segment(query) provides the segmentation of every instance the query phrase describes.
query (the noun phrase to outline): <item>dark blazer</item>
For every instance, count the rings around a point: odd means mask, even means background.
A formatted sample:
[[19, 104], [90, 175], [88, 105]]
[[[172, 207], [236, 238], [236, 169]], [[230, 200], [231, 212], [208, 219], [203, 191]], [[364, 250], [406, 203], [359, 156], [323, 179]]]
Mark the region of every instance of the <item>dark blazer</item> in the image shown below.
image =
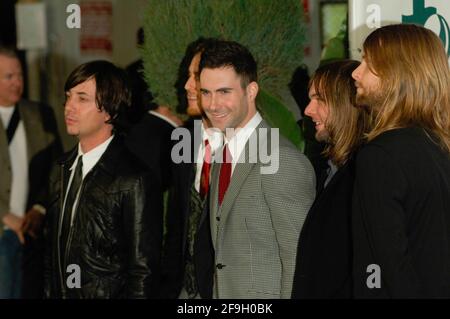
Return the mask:
[[[415, 127], [386, 131], [368, 143], [358, 154], [356, 164], [356, 175], [353, 200], [353, 216], [352, 220], [354, 251], [354, 293], [356, 298], [450, 298], [450, 154], [442, 150], [424, 129]], [[379, 272], [366, 268], [374, 264], [379, 266]], [[377, 274], [381, 274], [379, 288], [375, 287]]]
[[150, 113], [145, 113], [139, 122], [132, 127], [126, 138], [126, 144], [130, 151], [156, 173], [162, 185], [164, 191], [168, 189], [171, 181], [171, 154], [172, 144], [171, 135], [174, 128], [170, 123]]
[[[199, 144], [194, 143], [194, 129], [197, 129], [198, 136], [201, 136], [200, 127], [189, 127], [191, 148], [191, 163], [181, 163], [177, 164], [173, 163], [173, 185], [170, 192], [169, 208], [167, 214], [167, 233], [165, 239], [165, 254], [163, 262], [164, 279], [161, 289], [163, 298], [178, 298], [183, 285], [184, 271], [186, 260], [188, 225], [188, 221], [190, 214], [190, 192], [195, 179], [196, 169], [196, 164], [193, 160], [197, 158]], [[205, 205], [196, 234], [194, 246], [194, 265], [196, 273], [197, 284], [201, 298], [212, 298], [212, 293], [214, 266], [214, 250], [212, 245], [209, 222], [209, 211], [208, 207], [209, 199], [205, 198]]]
[[[55, 168], [51, 181], [49, 206], [46, 217], [47, 221], [46, 233], [47, 245], [45, 263], [45, 292], [47, 298], [145, 298], [156, 297], [160, 270], [160, 261], [162, 234], [162, 193], [159, 184], [151, 171], [125, 148], [120, 137], [114, 137], [106, 150], [94, 167], [85, 177], [79, 193], [79, 203], [67, 241], [65, 257], [60, 254], [58, 232], [62, 214], [63, 200], [66, 193], [71, 167], [77, 155], [77, 148], [64, 155]], [[72, 264], [79, 265], [81, 272], [81, 287], [70, 289], [66, 286], [66, 278], [71, 274], [66, 272], [67, 266]]]
[[[22, 99], [17, 104], [21, 120], [24, 126], [26, 137], [28, 162], [29, 186], [26, 208], [26, 212], [35, 204], [45, 204], [48, 190], [43, 186], [48, 184], [49, 177], [52, 164], [62, 152], [62, 146], [58, 132], [54, 113], [51, 107], [43, 104]], [[22, 298], [41, 298], [43, 295], [43, 249], [44, 245], [42, 235], [35, 240], [26, 234], [22, 262], [23, 267], [22, 278]], [[5, 130], [0, 120], [0, 170], [1, 174], [0, 191], [0, 217], [5, 213], [9, 210], [10, 189], [12, 180], [11, 162], [15, 158], [10, 158]], [[0, 235], [3, 231], [3, 225], [0, 218]]]
[[354, 174], [354, 162], [351, 158], [345, 165], [339, 168], [328, 184], [317, 197], [309, 211], [301, 232], [298, 244], [292, 298], [298, 299], [313, 298], [351, 298], [352, 285], [351, 280], [352, 249], [351, 234], [351, 211]]

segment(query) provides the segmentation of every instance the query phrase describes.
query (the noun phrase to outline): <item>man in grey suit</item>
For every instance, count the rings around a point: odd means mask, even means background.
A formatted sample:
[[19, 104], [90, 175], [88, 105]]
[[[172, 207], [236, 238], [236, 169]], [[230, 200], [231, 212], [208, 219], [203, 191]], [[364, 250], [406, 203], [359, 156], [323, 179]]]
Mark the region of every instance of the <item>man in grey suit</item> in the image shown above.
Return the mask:
[[0, 46], [0, 170], [1, 174], [0, 183], [0, 298], [37, 298], [42, 297], [43, 266], [42, 253], [43, 247], [41, 234], [45, 199], [45, 190], [52, 162], [61, 150], [61, 146], [54, 114], [51, 108], [40, 104], [22, 99], [23, 87], [22, 67], [15, 51], [9, 48]]
[[305, 156], [298, 151], [291, 143], [279, 136], [278, 129], [271, 129], [258, 112], [255, 101], [258, 91], [256, 62], [250, 52], [239, 43], [227, 41], [220, 41], [203, 52], [200, 63], [200, 90], [202, 107], [214, 127], [220, 129], [224, 134], [224, 146], [219, 153], [223, 155], [222, 163], [213, 163], [210, 196], [210, 211], [212, 239], [215, 250], [215, 267], [213, 297], [218, 298], [290, 298], [292, 287], [296, 255], [296, 246], [301, 229], [307, 213], [315, 197], [315, 180], [313, 168]]

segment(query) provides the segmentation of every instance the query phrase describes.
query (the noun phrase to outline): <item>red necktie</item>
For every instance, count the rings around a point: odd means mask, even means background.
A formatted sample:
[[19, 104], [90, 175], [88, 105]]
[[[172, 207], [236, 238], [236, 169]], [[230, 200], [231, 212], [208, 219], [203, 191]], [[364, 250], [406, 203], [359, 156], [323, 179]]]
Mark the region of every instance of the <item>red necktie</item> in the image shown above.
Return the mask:
[[232, 159], [231, 154], [228, 148], [228, 144], [226, 144], [223, 150], [223, 154], [222, 163], [220, 168], [219, 183], [219, 196], [218, 198], [219, 202], [219, 206], [221, 205], [225, 194], [229, 185], [231, 176], [232, 164]]
[[203, 200], [206, 195], [207, 195], [209, 187], [210, 168], [211, 164], [211, 147], [208, 140], [206, 138], [205, 143], [205, 151], [201, 173], [200, 186], [200, 195]]

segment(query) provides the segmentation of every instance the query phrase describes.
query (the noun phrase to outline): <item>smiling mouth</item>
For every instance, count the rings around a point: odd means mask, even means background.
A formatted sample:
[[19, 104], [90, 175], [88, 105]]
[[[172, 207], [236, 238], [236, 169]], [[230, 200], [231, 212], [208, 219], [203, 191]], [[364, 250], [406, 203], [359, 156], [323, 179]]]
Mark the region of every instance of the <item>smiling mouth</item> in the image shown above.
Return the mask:
[[211, 114], [210, 112], [210, 114], [213, 118], [217, 118], [219, 119], [223, 118], [227, 116], [227, 113], [215, 113]]

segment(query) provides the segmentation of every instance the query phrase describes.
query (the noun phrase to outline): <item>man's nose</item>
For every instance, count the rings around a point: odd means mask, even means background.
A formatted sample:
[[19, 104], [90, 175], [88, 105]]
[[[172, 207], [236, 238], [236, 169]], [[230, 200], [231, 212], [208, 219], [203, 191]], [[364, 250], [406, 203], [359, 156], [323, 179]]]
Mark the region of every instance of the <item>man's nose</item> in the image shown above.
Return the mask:
[[74, 107], [74, 105], [71, 98], [69, 97], [67, 97], [65, 102], [64, 104], [65, 112], [67, 113], [69, 111], [73, 111]]
[[214, 111], [218, 109], [218, 98], [216, 94], [211, 94], [210, 100], [209, 103], [209, 107], [210, 111]]
[[305, 115], [309, 116], [310, 117], [312, 116], [313, 112], [313, 108], [314, 108], [313, 104], [313, 100], [311, 100], [307, 106], [305, 110]]
[[360, 76], [360, 66], [358, 66], [352, 73], [352, 78], [355, 80], [359, 80]]
[[195, 89], [195, 82], [192, 76], [190, 76], [186, 83], [184, 87], [186, 91], [193, 90]]

